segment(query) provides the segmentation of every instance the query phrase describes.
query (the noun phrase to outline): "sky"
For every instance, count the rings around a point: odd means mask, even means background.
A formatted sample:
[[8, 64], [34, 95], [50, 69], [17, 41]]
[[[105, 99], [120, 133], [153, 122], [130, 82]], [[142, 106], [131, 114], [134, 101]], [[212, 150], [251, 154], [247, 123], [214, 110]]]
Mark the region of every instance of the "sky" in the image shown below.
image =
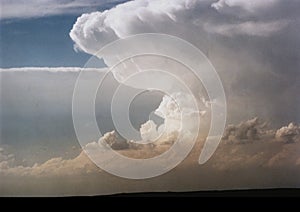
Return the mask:
[[[63, 66], [72, 67], [83, 67], [90, 56], [82, 52], [76, 52], [73, 47], [73, 43], [68, 34], [77, 18], [81, 14], [85, 12], [108, 9], [123, 1], [110, 1], [103, 0], [99, 1], [44, 1], [42, 3], [35, 1], [27, 1], [23, 4], [22, 1], [1, 1], [0, 26], [1, 34], [0, 38], [1, 52], [0, 68], [21, 67], [59, 67]], [[66, 6], [68, 2], [71, 4]]]
[[[128, 191], [185, 191], [209, 189], [262, 188], [279, 187], [299, 187], [300, 145], [300, 115], [299, 111], [300, 69], [300, 2], [296, 0], [252, 0], [135, 0], [131, 1], [81, 0], [45, 0], [41, 1], [3, 0], [0, 5], [0, 196], [15, 195], [80, 195], [103, 194]], [[212, 158], [202, 166], [198, 164], [199, 155], [204, 146], [211, 120], [212, 105], [222, 106], [222, 95], [209, 99], [204, 85], [185, 66], [168, 58], [150, 55], [125, 61], [115, 67], [115, 62], [140, 50], [165, 51], [179, 57], [188, 51], [179, 42], [164, 49], [170, 40], [145, 43], [135, 40], [116, 49], [98, 52], [105, 45], [119, 39], [121, 43], [129, 36], [137, 35], [142, 33], [161, 33], [183, 39], [202, 51], [205, 56], [200, 58], [192, 54], [186, 55], [188, 61], [210, 71], [205, 77], [210, 78], [215, 70], [224, 89], [227, 107], [225, 130], [221, 142]], [[108, 173], [95, 165], [106, 157], [92, 154], [103, 151], [103, 142], [120, 154], [134, 158], [148, 158], [166, 151], [180, 138], [187, 142], [197, 133], [196, 144], [190, 155], [177, 168], [157, 177], [138, 181], [121, 178]], [[115, 107], [121, 121], [127, 120], [122, 113], [128, 98], [137, 91], [142, 93], [135, 97], [129, 108], [129, 119], [138, 136], [132, 134], [127, 137], [120, 134], [122, 130], [116, 127], [111, 114], [114, 93], [119, 85], [122, 89], [120, 98]], [[77, 99], [84, 104], [78, 114], [79, 126], [87, 129], [84, 141], [80, 141], [75, 132], [72, 114], [72, 101], [76, 81], [80, 76], [83, 92]], [[94, 108], [98, 127], [101, 132], [101, 136], [91, 131], [93, 124], [86, 112], [89, 93], [99, 78], [104, 78], [103, 87], [97, 91]], [[159, 68], [171, 75], [164, 75], [150, 72], [135, 81], [125, 80], [141, 70]], [[146, 88], [156, 84], [169, 91], [170, 96]], [[156, 140], [154, 145], [142, 145], [133, 143], [146, 142]], [[195, 118], [200, 118], [200, 130], [195, 129]], [[186, 120], [184, 127], [180, 128], [181, 114]], [[211, 66], [206, 66], [205, 57], [210, 61]], [[114, 164], [116, 169], [122, 169], [121, 164]], [[199, 109], [194, 110], [193, 99]], [[163, 161], [156, 166], [165, 166]], [[181, 80], [175, 82], [171, 76]], [[113, 66], [112, 72], [105, 74]]]
[[1, 37], [0, 41], [1, 47], [1, 58], [0, 65], [2, 68], [21, 67], [52, 67], [69, 66], [82, 67], [87, 59], [89, 58], [89, 55], [81, 52], [76, 53], [73, 48], [73, 43], [69, 38], [68, 33], [70, 30], [77, 17], [76, 15], [60, 15], [60, 16], [36, 18], [32, 18], [15, 20], [1, 20], [0, 26], [1, 28]]

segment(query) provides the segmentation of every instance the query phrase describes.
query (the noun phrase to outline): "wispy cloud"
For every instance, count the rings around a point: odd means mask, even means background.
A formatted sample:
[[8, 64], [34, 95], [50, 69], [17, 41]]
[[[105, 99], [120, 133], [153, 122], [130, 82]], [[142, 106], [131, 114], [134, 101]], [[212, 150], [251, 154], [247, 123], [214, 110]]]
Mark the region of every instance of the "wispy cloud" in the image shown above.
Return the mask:
[[50, 72], [54, 73], [59, 72], [72, 72], [89, 71], [100, 72], [104, 72], [107, 70], [104, 68], [89, 68], [71, 67], [22, 67], [20, 68], [0, 68], [0, 73], [3, 72], [11, 73], [22, 72]]
[[22, 0], [3, 0], [0, 4], [1, 11], [0, 14], [0, 19], [24, 18], [28, 18], [48, 16], [56, 15], [73, 14], [80, 14], [86, 12], [90, 12], [101, 9], [101, 8], [105, 9], [124, 1], [118, 0], [60, 0], [41, 0], [43, 1], [30, 0], [26, 1]]
[[254, 12], [260, 9], [266, 9], [264, 8], [274, 7], [272, 6], [280, 1], [278, 0], [263, 0], [265, 1], [257, 0], [248, 1], [246, 0], [219, 0], [219, 1], [212, 4], [211, 6], [217, 10], [220, 11], [224, 10], [227, 8], [233, 8], [238, 9], [237, 8], [250, 12]]
[[279, 31], [288, 25], [288, 21], [284, 20], [279, 20], [281, 21], [261, 22], [254, 22], [252, 21], [235, 24], [210, 25], [206, 25], [205, 29], [209, 32], [232, 37], [236, 35], [247, 35], [258, 36], [267, 37], [278, 31]]

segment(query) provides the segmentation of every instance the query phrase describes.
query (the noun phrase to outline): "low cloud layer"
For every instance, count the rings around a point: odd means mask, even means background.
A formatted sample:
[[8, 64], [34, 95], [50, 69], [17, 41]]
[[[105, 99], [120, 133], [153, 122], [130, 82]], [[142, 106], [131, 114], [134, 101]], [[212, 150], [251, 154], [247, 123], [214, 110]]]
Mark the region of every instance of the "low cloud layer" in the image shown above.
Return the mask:
[[[241, 123], [235, 126], [228, 126], [223, 140], [212, 158], [204, 165], [205, 169], [220, 172], [227, 170], [235, 171], [249, 169], [255, 170], [263, 166], [266, 172], [270, 169], [275, 169], [279, 168], [283, 170], [289, 168], [297, 170], [300, 159], [299, 153], [300, 149], [300, 137], [299, 126], [295, 124], [290, 124], [279, 129], [275, 130], [270, 130], [256, 118]], [[77, 156], [71, 159], [64, 159], [60, 157], [50, 159], [43, 163], [30, 166], [19, 164], [15, 161], [15, 156], [5, 151], [2, 147], [0, 150], [0, 174], [3, 176], [28, 176], [41, 178], [52, 177], [84, 176], [90, 174], [96, 174], [102, 172], [88, 157], [83, 151]], [[106, 133], [98, 142], [92, 142], [83, 147], [87, 152], [100, 147], [111, 148], [120, 153], [132, 158], [148, 158], [160, 154], [168, 149], [176, 140], [176, 134], [169, 134], [168, 137], [161, 137], [154, 144], [139, 145], [123, 139], [114, 131]], [[186, 167], [197, 165], [201, 168], [197, 163], [199, 154], [203, 143], [200, 139], [192, 153], [185, 162]], [[286, 137], [293, 138], [292, 142], [286, 142]]]
[[[198, 157], [204, 141], [199, 139], [191, 153], [180, 165], [171, 171], [159, 177], [141, 181], [128, 180], [113, 176], [98, 168], [88, 157], [84, 151], [69, 160], [61, 157], [54, 157], [42, 163], [37, 163], [31, 166], [16, 161], [16, 157], [6, 147], [0, 148], [0, 183], [1, 187], [0, 196], [13, 195], [75, 195], [108, 194], [120, 192], [180, 191], [211, 189], [269, 188], [280, 187], [299, 187], [300, 148], [299, 131], [299, 125], [290, 124], [279, 129], [269, 129], [261, 124], [260, 120], [252, 119], [234, 126], [235, 131], [230, 130], [233, 126], [227, 128], [231, 133], [231, 138], [235, 137], [235, 142], [228, 142], [228, 139], [224, 138], [217, 150], [209, 161], [202, 165], [198, 165]], [[162, 138], [154, 144], [138, 145], [121, 138], [113, 131], [106, 134], [97, 142], [91, 142], [84, 148], [87, 152], [104, 144], [109, 146], [125, 156], [132, 158], [150, 158], [167, 151], [176, 139], [176, 134], [174, 137]], [[274, 134], [280, 134], [288, 129], [298, 133], [293, 142], [284, 142]], [[256, 137], [252, 141], [253, 129], [257, 129]], [[181, 183], [177, 184], [179, 177]]]
[[96, 173], [100, 171], [96, 165], [91, 162], [91, 161], [83, 151], [76, 157], [72, 159], [64, 159], [60, 157], [50, 159], [43, 163], [39, 164], [37, 163], [32, 166], [28, 166], [16, 163], [14, 155], [5, 153], [3, 149], [0, 149], [0, 174], [3, 178], [4, 176], [25, 177], [29, 177], [46, 178], [57, 177], [80, 176], [85, 175], [92, 172]]

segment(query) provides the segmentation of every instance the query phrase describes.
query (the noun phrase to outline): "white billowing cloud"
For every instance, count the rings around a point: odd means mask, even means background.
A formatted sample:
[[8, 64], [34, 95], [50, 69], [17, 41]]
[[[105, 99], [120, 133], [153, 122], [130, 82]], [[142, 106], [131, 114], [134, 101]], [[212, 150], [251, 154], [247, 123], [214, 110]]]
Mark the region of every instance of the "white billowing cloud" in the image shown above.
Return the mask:
[[[236, 34], [262, 36], [268, 36], [284, 28], [288, 22], [275, 14], [273, 19], [267, 19], [262, 16], [257, 20], [254, 21], [251, 17], [241, 19], [238, 17], [224, 22], [223, 13], [208, 15], [202, 11], [206, 10], [209, 13], [208, 5], [212, 5], [212, 10], [215, 9], [221, 12], [229, 7], [234, 9], [229, 12], [235, 16], [238, 12], [242, 14], [256, 10], [259, 15], [263, 15], [265, 11], [270, 11], [276, 4], [279, 0], [271, 0], [265, 1], [255, 0], [254, 2], [243, 0], [221, 0], [217, 2], [197, 0], [167, 0], [163, 1], [157, 0], [135, 0], [129, 2], [123, 3], [103, 12], [95, 12], [87, 14], [83, 14], [74, 25], [70, 33], [71, 37], [78, 46], [84, 51], [88, 53], [93, 54], [106, 44], [117, 39], [140, 33], [156, 32], [177, 35], [183, 38], [189, 38], [191, 33], [198, 32], [199, 35], [205, 30], [211, 33], [215, 33], [227, 36]], [[240, 8], [241, 12], [236, 11], [236, 7]]]
[[[166, 132], [180, 131], [186, 129], [195, 134], [198, 130], [197, 125], [195, 125], [195, 120], [198, 119], [205, 114], [205, 110], [195, 110], [195, 107], [193, 103], [193, 95], [181, 92], [175, 92], [169, 96], [164, 96], [161, 103], [157, 109], [156, 108], [155, 114], [159, 116], [164, 119], [164, 125], [160, 126], [159, 130]], [[186, 120], [183, 122], [183, 117]], [[184, 123], [185, 126], [181, 126]]]
[[279, 140], [287, 143], [291, 143], [295, 142], [300, 139], [300, 126], [297, 125], [293, 123], [291, 123], [287, 126], [284, 126], [276, 131], [275, 137]]
[[166, 24], [172, 24], [181, 22], [183, 20], [178, 20], [177, 13], [184, 11], [188, 11], [199, 1], [183, 0], [168, 0], [164, 1], [156, 0], [136, 0], [117, 5], [115, 8], [101, 12], [96, 12], [88, 14], [84, 14], [78, 18], [71, 31], [70, 36], [81, 49], [88, 53], [93, 54], [106, 44], [114, 40], [128, 36], [133, 34], [149, 32], [158, 32], [164, 28]]
[[[109, 147], [114, 150], [142, 149], [146, 149], [150, 147], [155, 148], [155, 147], [160, 148], [161, 145], [170, 145], [174, 143], [177, 139], [178, 134], [182, 132], [181, 116], [186, 116], [186, 119], [190, 120], [192, 123], [188, 123], [192, 126], [189, 128], [193, 130], [193, 118], [200, 115], [193, 111], [187, 112], [187, 111], [192, 109], [188, 107], [187, 103], [183, 109], [186, 113], [182, 113], [175, 101], [182, 101], [187, 97], [182, 94], [177, 93], [177, 97], [172, 94], [172, 97], [166, 96], [163, 97], [163, 100], [159, 107], [155, 110], [155, 114], [159, 116], [164, 119], [164, 123], [158, 126], [153, 120], [149, 120], [142, 124], [140, 128], [140, 133], [142, 140], [133, 141], [131, 140], [126, 140], [119, 135], [115, 130], [105, 133], [96, 143], [96, 141], [88, 143], [85, 147], [85, 150], [92, 151], [96, 149], [103, 150], [103, 148]], [[194, 133], [196, 132], [187, 131], [185, 134]], [[187, 117], [192, 116], [189, 118]]]
[[197, 118], [198, 120], [206, 113], [203, 111], [195, 110], [195, 106], [193, 104], [193, 98], [191, 94], [180, 92], [174, 92], [173, 94], [164, 96], [159, 106], [153, 113], [160, 117], [165, 121], [161, 125], [157, 125], [152, 119], [143, 124], [140, 129], [140, 133], [142, 138], [142, 142], [147, 142], [152, 141], [159, 145], [168, 143], [170, 144], [176, 141], [177, 137], [180, 133], [187, 135], [193, 134], [197, 134], [199, 130], [196, 120]]
[[157, 131], [157, 125], [152, 120], [148, 120], [148, 121], [141, 125], [140, 130], [141, 137], [143, 141], [154, 141], [159, 137], [159, 133]]
[[102, 144], [109, 145], [112, 149], [116, 150], [120, 150], [129, 148], [129, 145], [127, 141], [121, 137], [114, 131], [106, 133], [98, 140], [99, 145]]
[[[204, 110], [200, 111], [195, 109], [193, 102], [192, 95], [190, 94], [179, 92], [175, 92], [169, 96], [167, 95], [164, 96], [158, 108], [153, 112], [160, 117], [164, 119], [164, 123], [158, 126], [152, 119], [141, 125], [140, 132], [142, 138], [142, 142], [156, 141], [158, 144], [174, 142], [178, 134], [182, 133], [186, 135], [197, 134], [199, 131], [199, 126], [195, 123], [207, 112]], [[173, 141], [168, 141], [171, 139]]]
[[[180, 134], [184, 138], [186, 143], [193, 138], [193, 134], [197, 136], [199, 126], [195, 124], [197, 119], [206, 113], [204, 111], [195, 110], [192, 99], [192, 95], [179, 92], [175, 92], [169, 96], [165, 95], [160, 105], [154, 112], [155, 114], [164, 119], [163, 124], [157, 125], [153, 120], [149, 120], [140, 126], [140, 133], [142, 140], [134, 141], [125, 140], [115, 131], [113, 131], [106, 133], [100, 138], [98, 142], [93, 142], [89, 143], [85, 146], [85, 150], [93, 155], [96, 150], [100, 154], [107, 145], [114, 150], [124, 150], [132, 157], [136, 157], [143, 152], [147, 155], [155, 153], [164, 150], [175, 142], [176, 142]], [[150, 151], [150, 154], [145, 152]], [[140, 150], [136, 152], [135, 150]]]
[[0, 4], [1, 10], [0, 15], [0, 19], [21, 18], [43, 17], [44, 16], [72, 14], [80, 14], [84, 12], [88, 12], [93, 11], [98, 7], [104, 6], [109, 3], [111, 4], [118, 3], [118, 1], [112, 0], [103, 0], [99, 1], [95, 0], [42, 0], [38, 1], [34, 0], [2, 0]]
[[205, 27], [206, 30], [211, 33], [214, 33], [226, 36], [230, 36], [230, 37], [238, 35], [247, 35], [258, 36], [267, 37], [276, 32], [279, 31], [288, 25], [288, 21], [284, 20], [278, 20], [280, 21], [260, 22], [248, 21], [240, 23], [234, 24], [228, 24], [214, 25], [206, 24]]

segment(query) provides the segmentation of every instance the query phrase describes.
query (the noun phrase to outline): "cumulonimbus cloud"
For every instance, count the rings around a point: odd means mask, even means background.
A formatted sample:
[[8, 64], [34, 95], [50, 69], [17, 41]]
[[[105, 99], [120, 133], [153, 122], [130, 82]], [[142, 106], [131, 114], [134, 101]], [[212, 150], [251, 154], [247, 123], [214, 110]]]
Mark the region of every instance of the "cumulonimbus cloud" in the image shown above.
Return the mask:
[[[190, 42], [206, 54], [214, 65], [222, 80], [229, 99], [237, 102], [228, 102], [229, 110], [235, 111], [245, 107], [244, 95], [251, 101], [247, 105], [255, 110], [250, 117], [237, 118], [232, 116], [240, 116], [230, 112], [228, 117], [239, 121], [256, 115], [264, 118], [277, 117], [279, 124], [289, 121], [292, 117], [279, 117], [280, 111], [287, 108], [280, 103], [286, 94], [272, 95], [275, 89], [279, 93], [283, 93], [284, 89], [279, 89], [279, 84], [283, 84], [291, 89], [288, 93], [293, 93], [298, 89], [291, 83], [285, 84], [284, 79], [294, 80], [297, 68], [299, 53], [299, 41], [294, 31], [299, 24], [298, 11], [299, 1], [292, 1], [288, 4], [281, 0], [259, 1], [250, 2], [242, 0], [214, 1], [210, 0], [196, 1], [186, 0], [166, 1], [162, 4], [160, 0], [135, 0], [120, 4], [113, 8], [101, 12], [87, 13], [78, 18], [69, 34], [76, 46], [85, 52], [93, 55], [105, 45], [120, 38], [141, 33], [162, 33], [177, 36]], [[265, 111], [257, 106], [258, 102], [263, 102], [268, 108], [273, 105], [271, 109]], [[288, 108], [293, 114], [296, 110], [294, 101]], [[273, 79], [268, 81], [269, 85], [267, 90], [263, 85], [263, 80]], [[285, 71], [286, 67], [294, 73], [289, 74]], [[109, 58], [102, 54], [104, 61]], [[169, 70], [175, 70], [172, 66]]]

